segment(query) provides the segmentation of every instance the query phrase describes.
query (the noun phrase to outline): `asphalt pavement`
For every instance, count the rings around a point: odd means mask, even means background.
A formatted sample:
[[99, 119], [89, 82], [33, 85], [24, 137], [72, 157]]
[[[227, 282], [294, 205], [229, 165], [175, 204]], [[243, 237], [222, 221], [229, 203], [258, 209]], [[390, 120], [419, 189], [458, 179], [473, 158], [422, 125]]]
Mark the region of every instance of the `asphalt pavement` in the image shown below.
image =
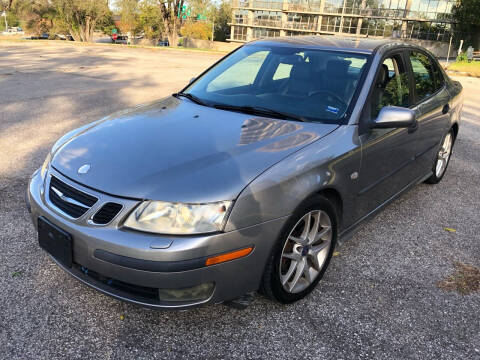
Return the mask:
[[178, 358], [371, 359], [480, 359], [480, 292], [463, 295], [438, 288], [437, 283], [453, 273], [456, 261], [480, 267], [480, 79], [460, 78], [466, 93], [463, 121], [447, 173], [440, 185], [417, 185], [363, 226], [354, 236], [341, 246], [317, 289], [304, 300], [289, 306], [275, 304], [259, 296], [245, 311], [218, 305], [180, 312], [159, 312], [120, 302], [88, 288], [60, 270], [38, 246], [35, 232], [24, 204], [24, 195], [29, 175], [40, 166], [53, 142], [67, 131], [102, 117], [114, 111], [162, 97], [182, 88], [190, 79], [221, 57], [211, 53], [117, 47], [104, 45], [84, 46], [68, 43], [0, 43], [0, 359], [125, 359]]

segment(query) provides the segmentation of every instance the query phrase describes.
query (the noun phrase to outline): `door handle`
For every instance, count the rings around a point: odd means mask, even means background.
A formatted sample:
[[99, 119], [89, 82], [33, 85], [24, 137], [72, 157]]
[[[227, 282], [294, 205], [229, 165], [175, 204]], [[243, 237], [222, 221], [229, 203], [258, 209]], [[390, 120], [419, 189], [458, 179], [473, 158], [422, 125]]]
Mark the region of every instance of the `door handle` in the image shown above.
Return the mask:
[[442, 114], [447, 114], [449, 112], [450, 108], [449, 104], [447, 102], [447, 105], [446, 103], [442, 109]]

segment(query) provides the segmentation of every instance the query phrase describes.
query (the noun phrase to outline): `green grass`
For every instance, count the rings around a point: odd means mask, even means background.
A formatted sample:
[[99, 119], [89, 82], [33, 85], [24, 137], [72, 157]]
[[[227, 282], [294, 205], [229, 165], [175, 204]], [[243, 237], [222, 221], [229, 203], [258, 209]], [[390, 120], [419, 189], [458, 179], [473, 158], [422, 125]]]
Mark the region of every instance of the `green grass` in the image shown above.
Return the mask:
[[475, 76], [480, 76], [480, 61], [476, 60], [478, 61], [472, 61], [471, 63], [465, 62], [456, 62], [448, 65], [447, 69], [452, 71], [465, 72]]

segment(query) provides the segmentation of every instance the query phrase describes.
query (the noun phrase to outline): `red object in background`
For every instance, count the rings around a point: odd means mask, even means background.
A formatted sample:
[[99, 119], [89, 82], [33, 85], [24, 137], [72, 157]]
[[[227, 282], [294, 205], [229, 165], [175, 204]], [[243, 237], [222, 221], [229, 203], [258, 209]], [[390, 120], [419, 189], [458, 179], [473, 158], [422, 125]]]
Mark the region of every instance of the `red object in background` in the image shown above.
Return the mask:
[[116, 34], [112, 34], [112, 38], [113, 40], [117, 40], [117, 34], [115, 33]]

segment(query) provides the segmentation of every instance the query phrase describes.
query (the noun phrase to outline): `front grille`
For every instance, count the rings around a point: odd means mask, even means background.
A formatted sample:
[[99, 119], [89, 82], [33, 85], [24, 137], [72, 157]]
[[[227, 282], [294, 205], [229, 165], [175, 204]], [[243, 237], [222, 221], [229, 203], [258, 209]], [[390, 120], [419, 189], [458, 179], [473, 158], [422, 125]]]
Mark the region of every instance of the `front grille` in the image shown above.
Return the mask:
[[64, 183], [57, 178], [52, 176], [50, 181], [49, 196], [50, 201], [60, 210], [73, 218], [78, 218], [84, 214], [99, 200], [95, 197], [80, 191]]
[[93, 216], [93, 222], [100, 225], [104, 225], [109, 223], [120, 211], [122, 209], [122, 205], [117, 203], [111, 202], [107, 202], [109, 203], [104, 204], [100, 210]]

